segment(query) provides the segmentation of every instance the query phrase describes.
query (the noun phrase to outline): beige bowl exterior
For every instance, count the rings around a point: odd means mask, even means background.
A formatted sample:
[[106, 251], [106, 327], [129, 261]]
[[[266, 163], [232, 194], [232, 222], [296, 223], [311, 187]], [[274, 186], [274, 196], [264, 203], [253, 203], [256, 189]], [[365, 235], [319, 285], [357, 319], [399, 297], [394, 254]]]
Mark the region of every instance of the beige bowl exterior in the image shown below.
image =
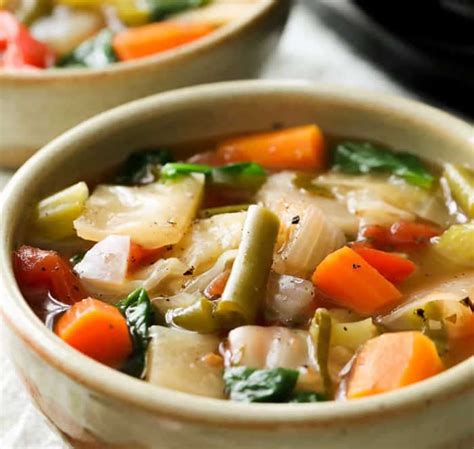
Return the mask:
[[195, 87], [151, 97], [128, 104], [89, 120], [58, 138], [37, 154], [20, 169], [5, 190], [0, 232], [0, 268], [1, 310], [5, 324], [4, 330], [14, 365], [36, 404], [66, 439], [76, 448], [171, 449], [203, 448], [210, 449], [401, 449], [471, 449], [474, 442], [474, 362], [472, 358], [431, 379], [395, 392], [359, 400], [313, 404], [246, 404], [203, 398], [160, 388], [132, 378], [97, 363], [64, 344], [39, 321], [22, 298], [12, 273], [11, 252], [20, 241], [26, 209], [38, 198], [84, 178], [93, 176], [112, 164], [123, 160], [132, 150], [247, 131], [267, 130], [276, 124], [287, 126], [316, 122], [328, 133], [371, 139], [413, 151], [427, 159], [474, 163], [474, 132], [471, 126], [440, 111], [408, 100], [363, 92], [291, 82], [258, 82], [248, 81]]
[[84, 120], [106, 110], [132, 100], [168, 90], [197, 84], [254, 77], [270, 53], [274, 50], [289, 13], [291, 0], [255, 0], [255, 7], [247, 14], [222, 27], [203, 39], [169, 52], [132, 62], [114, 64], [102, 70], [82, 69], [57, 70], [33, 72], [0, 72], [0, 167], [17, 167], [36, 151], [61, 133]]

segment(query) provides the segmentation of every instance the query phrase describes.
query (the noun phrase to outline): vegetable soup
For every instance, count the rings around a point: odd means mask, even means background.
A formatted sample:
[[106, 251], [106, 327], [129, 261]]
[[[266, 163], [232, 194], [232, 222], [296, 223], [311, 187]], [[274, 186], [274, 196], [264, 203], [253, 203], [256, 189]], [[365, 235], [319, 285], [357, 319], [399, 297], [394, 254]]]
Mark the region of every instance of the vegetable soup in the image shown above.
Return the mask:
[[58, 337], [85, 355], [152, 384], [202, 396], [248, 402], [313, 402], [356, 399], [394, 390], [436, 375], [474, 354], [474, 167], [449, 164], [430, 165], [407, 151], [349, 139], [329, 139], [317, 125], [308, 125], [225, 138], [208, 145], [186, 160], [176, 161], [168, 148], [136, 152], [97, 183], [80, 182], [40, 200], [32, 210], [28, 234], [13, 256], [16, 278], [29, 305]]
[[34, 70], [52, 68], [102, 68], [118, 61], [130, 61], [163, 52], [189, 43], [206, 36], [227, 23], [246, 15], [255, 7], [259, 0], [45, 0], [0, 0], [0, 69], [15, 69]]

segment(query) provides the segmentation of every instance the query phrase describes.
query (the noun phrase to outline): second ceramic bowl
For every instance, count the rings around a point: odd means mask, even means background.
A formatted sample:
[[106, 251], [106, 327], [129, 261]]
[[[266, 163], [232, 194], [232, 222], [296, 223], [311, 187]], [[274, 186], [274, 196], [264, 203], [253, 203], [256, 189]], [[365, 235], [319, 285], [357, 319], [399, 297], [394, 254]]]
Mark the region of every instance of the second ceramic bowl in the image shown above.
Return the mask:
[[28, 209], [37, 199], [80, 180], [94, 178], [107, 168], [123, 160], [135, 150], [195, 141], [244, 132], [267, 130], [275, 125], [290, 126], [315, 122], [328, 134], [379, 141], [398, 148], [405, 148], [429, 159], [474, 163], [474, 131], [471, 126], [438, 110], [407, 100], [345, 89], [284, 82], [236, 82], [190, 88], [154, 96], [125, 105], [88, 121], [57, 139], [37, 154], [20, 169], [6, 188], [0, 226], [0, 309], [5, 321], [6, 341], [19, 376], [38, 406], [64, 437], [77, 448], [90, 449], [255, 449], [401, 449], [471, 449], [474, 441], [472, 414], [474, 407], [474, 358], [468, 360], [430, 379], [394, 392], [352, 401], [311, 404], [249, 404], [199, 397], [154, 386], [103, 366], [69, 347], [44, 326], [28, 307], [17, 286], [13, 273], [11, 259], [12, 250], [20, 243]]
[[196, 84], [253, 77], [274, 49], [288, 16], [291, 0], [251, 0], [244, 3], [246, 13], [233, 20], [208, 36], [188, 45], [160, 54], [132, 62], [114, 64], [104, 69], [75, 69], [27, 72], [0, 72], [0, 167], [17, 167], [42, 146], [69, 128], [96, 114], [128, 101], [167, 90]]

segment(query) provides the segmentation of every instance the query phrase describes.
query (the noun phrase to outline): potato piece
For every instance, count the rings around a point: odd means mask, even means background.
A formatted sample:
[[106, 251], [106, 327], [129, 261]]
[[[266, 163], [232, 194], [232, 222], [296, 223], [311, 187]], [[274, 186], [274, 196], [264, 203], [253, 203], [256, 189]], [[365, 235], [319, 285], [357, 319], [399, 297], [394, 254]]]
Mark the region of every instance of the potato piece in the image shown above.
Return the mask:
[[204, 357], [211, 353], [217, 353], [220, 342], [219, 337], [212, 335], [201, 335], [193, 332], [157, 326], [152, 326], [150, 330], [151, 341], [148, 347], [146, 380], [151, 383], [163, 387], [198, 395], [216, 398], [224, 398], [224, 385], [222, 377], [222, 367], [206, 363]]
[[180, 241], [190, 225], [195, 215], [201, 201], [204, 185], [204, 176], [200, 174], [193, 174], [168, 183], [155, 183], [138, 187], [131, 187], [112, 185], [99, 185], [87, 201], [84, 212], [74, 223], [78, 235], [86, 240], [99, 241], [111, 234], [120, 235], [128, 235], [136, 243], [148, 248], [156, 248], [174, 244]]

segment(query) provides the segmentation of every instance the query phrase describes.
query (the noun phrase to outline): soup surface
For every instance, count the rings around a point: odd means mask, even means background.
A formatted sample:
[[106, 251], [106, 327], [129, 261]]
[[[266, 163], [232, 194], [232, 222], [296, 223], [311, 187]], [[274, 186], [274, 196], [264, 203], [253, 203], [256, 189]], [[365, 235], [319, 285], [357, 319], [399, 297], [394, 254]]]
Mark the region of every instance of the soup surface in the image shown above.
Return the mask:
[[318, 126], [312, 124], [262, 133], [229, 137], [205, 145], [184, 144], [176, 154], [195, 154], [184, 161], [174, 161], [172, 150], [159, 149], [136, 152], [97, 182], [80, 182], [40, 200], [31, 212], [29, 234], [13, 254], [16, 277], [27, 301], [49, 328], [71, 346], [98, 361], [154, 384], [203, 396], [249, 402], [311, 402], [354, 399], [394, 390], [437, 374], [474, 354], [474, 173], [472, 168], [445, 163], [434, 167], [411, 154], [364, 141], [328, 138]]
[[0, 0], [0, 69], [18, 69], [31, 70], [76, 67], [101, 68], [118, 61], [129, 61], [159, 53], [190, 43], [207, 35], [228, 22], [247, 15], [257, 4], [259, 0]]

